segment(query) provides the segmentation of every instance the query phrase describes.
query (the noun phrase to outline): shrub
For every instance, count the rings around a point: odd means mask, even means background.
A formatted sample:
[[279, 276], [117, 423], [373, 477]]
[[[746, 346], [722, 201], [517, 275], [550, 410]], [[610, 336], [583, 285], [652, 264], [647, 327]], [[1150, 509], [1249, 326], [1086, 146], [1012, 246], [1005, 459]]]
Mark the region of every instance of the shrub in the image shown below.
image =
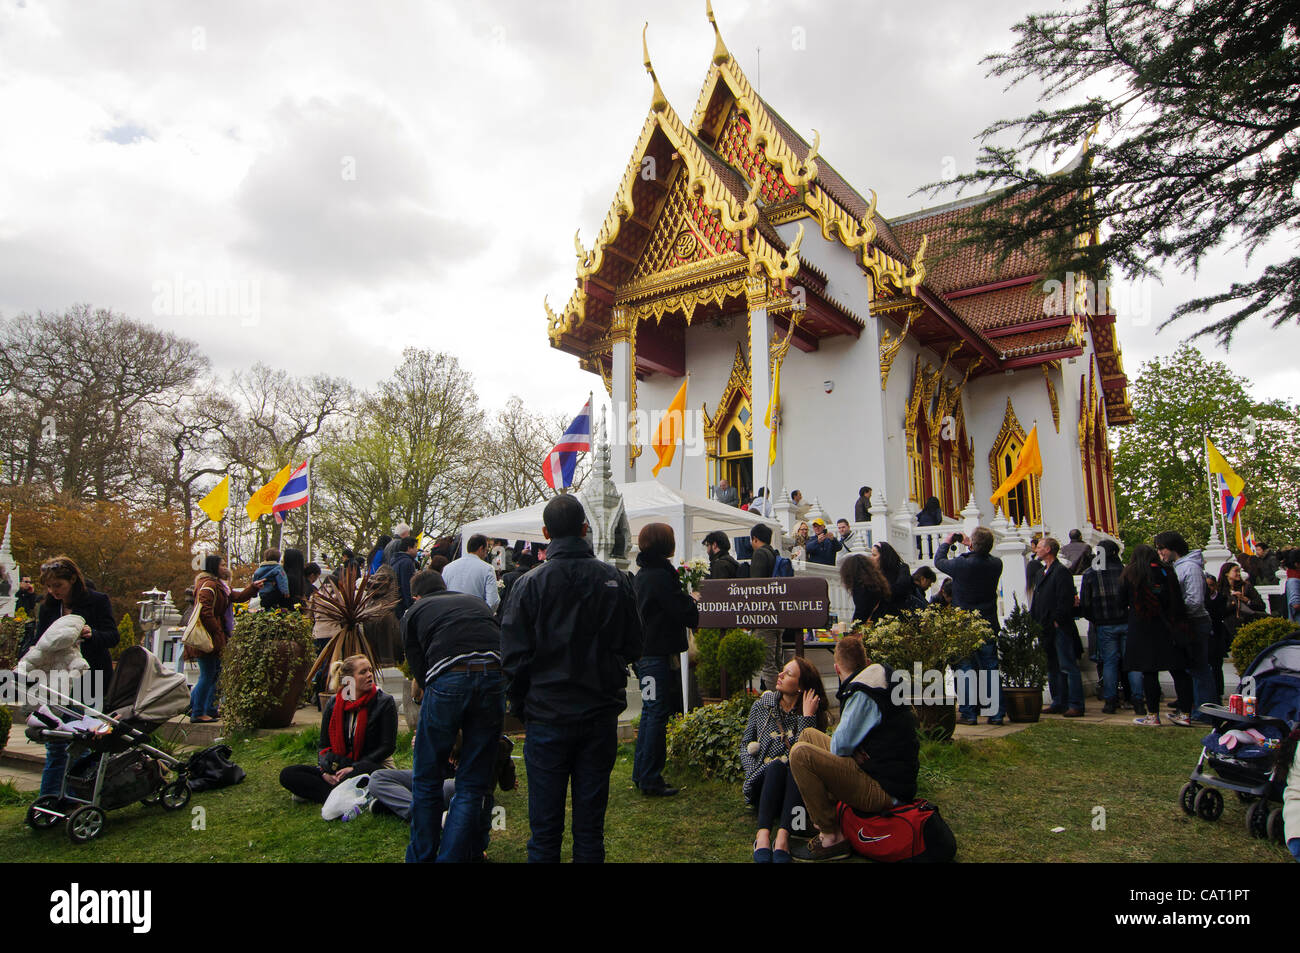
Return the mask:
[[748, 715], [756, 696], [744, 691], [721, 703], [701, 706], [684, 715], [678, 715], [670, 722], [667, 732], [667, 754], [674, 761], [694, 768], [705, 776], [728, 781], [742, 781], [744, 774], [739, 755]]
[[1267, 617], [1250, 622], [1240, 627], [1230, 649], [1231, 660], [1240, 677], [1261, 652], [1278, 641], [1297, 638], [1300, 633], [1300, 626], [1281, 617]]
[[[274, 687], [282, 682], [286, 660], [313, 655], [312, 622], [298, 612], [263, 612], [238, 614], [234, 634], [223, 649], [219, 689], [224, 723], [230, 728], [244, 730], [256, 728], [280, 700], [271, 695]], [[302, 647], [301, 657], [292, 647], [295, 642]]]
[[718, 658], [719, 646], [724, 633], [721, 629], [705, 628], [697, 631], [695, 638], [697, 653], [695, 670], [701, 696], [718, 697], [720, 693], [720, 663]]
[[717, 655], [720, 668], [726, 672], [729, 688], [733, 693], [743, 688], [762, 667], [766, 649], [764, 641], [742, 629], [731, 629], [723, 636], [719, 644]]
[[4, 749], [8, 740], [12, 724], [12, 715], [10, 711], [7, 707], [0, 705], [0, 752]]
[[27, 623], [24, 619], [6, 616], [0, 619], [0, 669], [12, 669], [18, 661], [17, 651], [25, 632]]
[[128, 613], [124, 613], [117, 627], [119, 634], [119, 643], [109, 651], [112, 659], [116, 662], [126, 648], [138, 644], [139, 638], [135, 629], [133, 617]]

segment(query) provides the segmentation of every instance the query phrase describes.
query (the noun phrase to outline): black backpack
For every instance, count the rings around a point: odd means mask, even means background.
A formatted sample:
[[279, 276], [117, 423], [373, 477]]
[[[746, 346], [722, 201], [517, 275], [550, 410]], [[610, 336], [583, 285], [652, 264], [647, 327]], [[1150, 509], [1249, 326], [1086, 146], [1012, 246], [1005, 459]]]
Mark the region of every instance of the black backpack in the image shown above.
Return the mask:
[[229, 746], [223, 744], [212, 746], [190, 757], [187, 767], [187, 775], [189, 788], [195, 792], [217, 789], [238, 784], [245, 778], [245, 772], [241, 767], [231, 761], [232, 750]]

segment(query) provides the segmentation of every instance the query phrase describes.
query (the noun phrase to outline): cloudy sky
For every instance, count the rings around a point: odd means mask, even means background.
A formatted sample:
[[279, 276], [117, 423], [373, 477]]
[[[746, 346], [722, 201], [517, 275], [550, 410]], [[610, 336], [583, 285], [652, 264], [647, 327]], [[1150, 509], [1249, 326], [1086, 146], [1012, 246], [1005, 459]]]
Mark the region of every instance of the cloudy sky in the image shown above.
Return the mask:
[[[390, 371], [408, 344], [457, 354], [490, 408], [517, 392], [539, 409], [570, 414], [598, 382], [546, 343], [543, 295], [558, 307], [573, 289], [575, 228], [591, 245], [649, 108], [650, 86], [641, 64], [640, 25], [648, 20], [651, 53], [668, 100], [689, 120], [714, 41], [700, 0], [311, 3], [62, 2], [0, 1], [0, 316], [85, 302], [126, 313], [198, 340], [221, 372], [261, 361], [301, 374], [327, 371], [368, 387]], [[985, 79], [980, 57], [1011, 44], [1010, 26], [1048, 0], [918, 0], [912, 3], [715, 0], [724, 39], [767, 100], [806, 136], [820, 129], [823, 155], [862, 192], [874, 187], [887, 218], [943, 201], [912, 195], [919, 185], [974, 165], [974, 136], [992, 120], [1029, 109], [1035, 91]], [[1157, 325], [1178, 302], [1262, 267], [1266, 254], [1250, 265], [1224, 254], [1195, 277], [1170, 273], [1130, 294], [1119, 331], [1130, 376], [1144, 359], [1170, 352], [1193, 326], [1156, 334]], [[1201, 345], [1256, 382], [1259, 396], [1293, 396], [1300, 388], [1300, 328], [1275, 332], [1258, 323], [1226, 354]]]

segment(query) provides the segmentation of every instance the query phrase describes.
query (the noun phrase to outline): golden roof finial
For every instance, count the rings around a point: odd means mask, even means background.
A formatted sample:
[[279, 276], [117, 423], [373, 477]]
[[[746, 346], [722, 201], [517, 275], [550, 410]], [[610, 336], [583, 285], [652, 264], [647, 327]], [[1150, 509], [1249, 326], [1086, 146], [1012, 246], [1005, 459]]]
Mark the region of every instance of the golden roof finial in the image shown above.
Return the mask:
[[911, 263], [911, 272], [904, 281], [911, 294], [915, 295], [917, 287], [922, 283], [926, 275], [925, 255], [928, 243], [928, 234], [923, 234], [918, 250]]
[[713, 55], [713, 64], [721, 66], [731, 59], [731, 55], [722, 39], [718, 25], [711, 4], [711, 0], [706, 0], [706, 9], [707, 17], [715, 32], [715, 47]]
[[668, 104], [665, 96], [659, 83], [651, 62], [646, 39], [646, 33], [648, 29], [648, 21], [643, 27], [643, 44], [644, 64], [645, 68], [653, 80], [653, 87], [651, 108], [655, 112], [662, 112], [667, 108]]

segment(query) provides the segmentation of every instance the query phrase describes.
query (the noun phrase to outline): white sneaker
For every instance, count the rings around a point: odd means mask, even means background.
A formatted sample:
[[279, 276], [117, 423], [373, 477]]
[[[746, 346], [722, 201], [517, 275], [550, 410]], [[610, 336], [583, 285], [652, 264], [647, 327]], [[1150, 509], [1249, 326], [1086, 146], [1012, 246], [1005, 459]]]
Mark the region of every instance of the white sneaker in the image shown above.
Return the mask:
[[1140, 726], [1153, 726], [1158, 727], [1162, 725], [1158, 714], [1153, 713], [1146, 716], [1134, 718], [1133, 723]]

